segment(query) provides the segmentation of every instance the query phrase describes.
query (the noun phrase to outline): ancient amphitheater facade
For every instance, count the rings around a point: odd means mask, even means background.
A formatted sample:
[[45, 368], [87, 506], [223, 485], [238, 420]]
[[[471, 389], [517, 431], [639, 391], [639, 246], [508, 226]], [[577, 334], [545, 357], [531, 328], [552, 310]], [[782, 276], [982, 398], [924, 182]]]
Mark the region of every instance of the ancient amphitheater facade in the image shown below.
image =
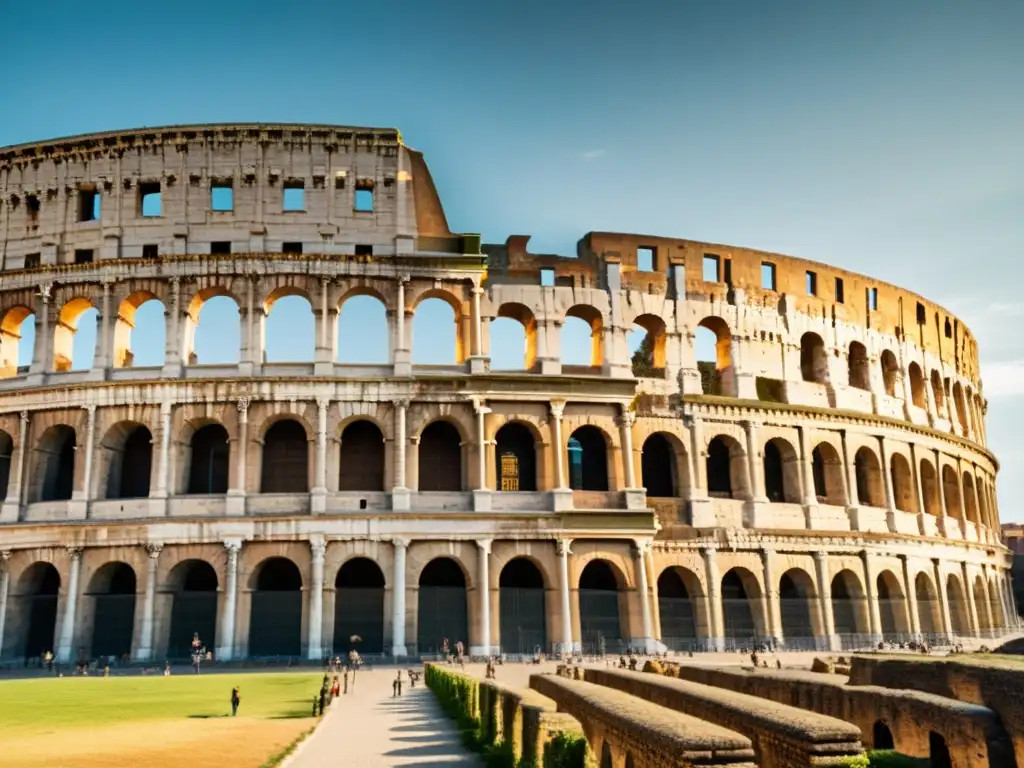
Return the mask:
[[[18, 664], [52, 648], [62, 660], [128, 655], [138, 661], [184, 657], [194, 631], [223, 659], [344, 653], [358, 634], [362, 653], [435, 654], [445, 637], [479, 652], [531, 653], [536, 649], [723, 648], [771, 639], [788, 647], [849, 647], [924, 636], [934, 641], [1002, 634], [1014, 613], [994, 489], [997, 461], [986, 447], [977, 347], [968, 329], [946, 310], [907, 291], [817, 263], [747, 249], [657, 237], [591, 232], [580, 241], [576, 260], [528, 253], [526, 236], [483, 247], [478, 236], [452, 233], [424, 159], [393, 130], [281, 124], [188, 126], [95, 134], [0, 149], [0, 551], [0, 656]], [[373, 296], [387, 307], [389, 363], [373, 366], [338, 361], [338, 312], [355, 296]], [[293, 365], [264, 362], [264, 325], [277, 299], [304, 296], [315, 315], [315, 359]], [[195, 341], [204, 302], [223, 295], [235, 300], [241, 325], [237, 362], [210, 366], [195, 358]], [[412, 318], [426, 299], [442, 299], [452, 309], [458, 359], [448, 367], [413, 364]], [[165, 307], [163, 366], [133, 365], [132, 332], [137, 308], [154, 299]], [[492, 371], [488, 327], [497, 317], [521, 322], [526, 343], [521, 371]], [[583, 321], [590, 330], [589, 366], [563, 364], [562, 326]], [[97, 340], [91, 366], [71, 359], [80, 318], [97, 309]], [[701, 333], [713, 336], [713, 359], [699, 362]], [[635, 356], [626, 335], [637, 327], [647, 335]]]

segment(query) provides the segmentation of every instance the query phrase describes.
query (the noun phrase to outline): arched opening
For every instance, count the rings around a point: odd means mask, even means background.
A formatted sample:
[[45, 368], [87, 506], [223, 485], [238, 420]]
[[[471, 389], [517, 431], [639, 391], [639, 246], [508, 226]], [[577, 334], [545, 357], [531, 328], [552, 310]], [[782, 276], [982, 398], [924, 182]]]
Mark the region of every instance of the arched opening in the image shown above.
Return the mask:
[[642, 445], [641, 463], [642, 485], [646, 489], [648, 497], [679, 497], [677, 458], [669, 440], [662, 433], [656, 433], [649, 436]]
[[906, 607], [904, 600], [902, 587], [898, 579], [889, 570], [878, 574], [876, 581], [876, 590], [883, 637], [895, 640], [898, 634], [907, 631]]
[[384, 652], [384, 620], [385, 578], [378, 564], [366, 557], [357, 557], [349, 560], [339, 569], [335, 582], [336, 595], [333, 640], [334, 653], [345, 658], [350, 650], [354, 649], [361, 653], [380, 654]]
[[959, 381], [953, 383], [952, 391], [952, 395], [956, 413], [957, 421], [959, 424], [961, 432], [966, 435], [969, 429], [967, 412], [964, 397], [963, 388]]
[[925, 510], [928, 514], [937, 517], [940, 513], [940, 502], [939, 491], [936, 473], [933, 465], [925, 459], [920, 460], [920, 480], [922, 488], [922, 494]]
[[19, 580], [18, 589], [21, 606], [21, 614], [24, 618], [24, 643], [21, 655], [25, 660], [41, 658], [46, 651], [55, 651], [55, 635], [58, 598], [61, 585], [61, 579], [58, 571], [52, 564], [44, 562], [36, 562], [26, 569]]
[[587, 424], [575, 430], [570, 437], [568, 443], [568, 458], [570, 481], [570, 486], [573, 490], [594, 491], [609, 491], [607, 447], [604, 433], [597, 427]]
[[191, 642], [197, 633], [203, 645], [208, 648], [216, 647], [218, 580], [216, 572], [211, 564], [203, 560], [189, 559], [178, 563], [171, 571], [168, 578], [172, 592], [171, 618], [167, 654], [167, 659], [188, 659], [192, 651]]
[[985, 583], [980, 574], [975, 577], [973, 585], [973, 596], [978, 622], [978, 630], [989, 630], [992, 626], [991, 617], [989, 613], [989, 603], [987, 595]]
[[418, 649], [420, 654], [440, 654], [446, 639], [450, 652], [454, 653], [457, 642], [461, 641], [468, 647], [469, 642], [466, 585], [465, 577], [459, 564], [450, 558], [442, 557], [430, 561], [420, 574], [418, 602]]
[[150, 482], [152, 463], [152, 436], [148, 428], [142, 425], [120, 424], [111, 429], [101, 444], [108, 457], [108, 468], [106, 494], [107, 499], [127, 499], [148, 497], [150, 490]]
[[614, 764], [611, 750], [608, 742], [604, 741], [602, 746], [601, 755], [601, 763], [600, 768], [614, 768]]
[[719, 317], [706, 317], [699, 323], [695, 333], [695, 354], [701, 381], [703, 394], [731, 396], [735, 396], [735, 385], [733, 379], [733, 367], [731, 355], [731, 332], [727, 323]]
[[880, 357], [880, 362], [885, 393], [891, 397], [895, 397], [898, 391], [900, 379], [899, 367], [894, 353], [889, 350], [884, 350]]
[[59, 501], [71, 499], [75, 475], [76, 437], [75, 430], [66, 425], [56, 425], [44, 431], [38, 446], [41, 479], [38, 501]]
[[261, 493], [308, 493], [308, 438], [305, 430], [299, 422], [289, 419], [276, 421], [266, 432], [263, 439], [261, 475]]
[[854, 573], [848, 570], [843, 570], [834, 576], [831, 583], [832, 606], [835, 631], [842, 639], [843, 647], [856, 647], [859, 642], [857, 636], [867, 632], [863, 614], [866, 607], [866, 601], [860, 581]]
[[689, 580], [698, 592], [698, 583], [695, 576], [678, 567], [668, 567], [662, 571], [657, 580], [658, 605], [661, 622], [661, 641], [672, 651], [692, 650], [696, 643], [696, 614], [694, 602], [698, 595], [691, 595], [686, 583]]
[[936, 590], [930, 577], [922, 572], [915, 577], [915, 596], [918, 610], [920, 630], [926, 635], [940, 632], [942, 610]]
[[872, 729], [872, 749], [877, 751], [884, 750], [892, 750], [896, 748], [891, 730], [885, 722], [881, 720], [876, 720]]
[[196, 294], [191, 301], [186, 324], [184, 350], [186, 364], [236, 364], [240, 359], [241, 331], [239, 306], [234, 298], [216, 289], [206, 289]]
[[982, 524], [978, 512], [977, 497], [975, 491], [973, 479], [970, 473], [966, 471], [962, 473], [962, 484], [964, 500], [965, 515], [967, 520], [977, 525]]
[[117, 659], [130, 656], [132, 649], [136, 595], [136, 575], [130, 566], [122, 562], [111, 562], [100, 568], [93, 576], [87, 593], [92, 599], [94, 604], [91, 652], [91, 658], [109, 657]]
[[[386, 305], [378, 295], [356, 294], [342, 300], [339, 309], [333, 342], [336, 352], [333, 357], [338, 362], [350, 364], [381, 365], [389, 363], [392, 344], [390, 336]], [[404, 311], [401, 315], [401, 321], [405, 322]], [[399, 317], [396, 313], [396, 323]]]
[[463, 487], [463, 478], [461, 436], [454, 425], [446, 421], [434, 421], [421, 431], [418, 451], [419, 465], [419, 491], [461, 491]]
[[845, 505], [845, 493], [843, 473], [843, 464], [837, 451], [830, 443], [824, 442], [814, 447], [812, 451], [812, 472], [815, 495], [819, 503], [840, 506]]
[[941, 375], [937, 369], [932, 369], [930, 377], [930, 381], [933, 398], [935, 403], [936, 415], [941, 418], [949, 416], [946, 410], [946, 403], [944, 389]]
[[732, 568], [722, 577], [721, 590], [725, 636], [733, 642], [735, 647], [752, 647], [758, 636], [758, 623], [755, 618], [755, 606], [759, 604], [761, 597], [760, 588], [755, 577], [744, 568]]
[[88, 370], [92, 368], [95, 355], [98, 313], [88, 298], [78, 297], [67, 301], [60, 309], [53, 333], [53, 369], [59, 372], [75, 370]]
[[0, 430], [0, 499], [6, 499], [8, 489], [12, 457], [14, 445], [13, 440], [9, 434], [4, 431]]
[[584, 653], [593, 654], [618, 652], [623, 647], [619, 605], [619, 592], [621, 577], [609, 562], [602, 560], [592, 560], [585, 567], [580, 576], [578, 592], [579, 598], [579, 615], [581, 627], [581, 637]]
[[989, 611], [992, 628], [999, 628], [1007, 626], [1007, 624], [998, 579], [991, 577], [988, 583]]
[[870, 368], [865, 345], [855, 341], [850, 344], [848, 352], [849, 386], [863, 390], [869, 391], [871, 387], [870, 382]]
[[635, 768], [635, 763], [631, 754], [627, 752], [625, 762], [624, 768]]
[[862, 447], [855, 453], [855, 469], [858, 503], [862, 505], [881, 508], [885, 507], [882, 475], [878, 459], [875, 453], [868, 448]]
[[910, 465], [907, 459], [902, 454], [894, 453], [890, 459], [890, 467], [895, 507], [903, 512], [912, 513], [917, 513], [917, 496]]
[[645, 314], [634, 319], [634, 326], [628, 337], [627, 342], [632, 352], [632, 372], [635, 377], [664, 378], [666, 374], [666, 349], [667, 331], [665, 322], [657, 315]]
[[496, 317], [491, 321], [489, 330], [491, 366], [491, 370], [533, 370], [536, 364], [537, 352], [537, 324], [533, 312], [521, 303], [507, 303], [500, 306]]
[[251, 596], [251, 611], [248, 644], [249, 657], [296, 657], [301, 655], [302, 595], [302, 577], [295, 563], [284, 557], [272, 557], [260, 563], [254, 575], [254, 586]]
[[165, 361], [165, 340], [166, 328], [164, 304], [151, 293], [147, 291], [139, 291], [128, 296], [121, 302], [114, 327], [113, 352], [112, 365], [116, 368], [162, 366]]
[[738, 442], [729, 436], [717, 435], [708, 444], [706, 460], [706, 471], [709, 496], [719, 498], [741, 498], [746, 488], [746, 458], [742, 448]]
[[915, 362], [911, 362], [908, 367], [908, 372], [911, 394], [912, 405], [922, 409], [927, 409], [927, 400], [924, 377], [920, 366]]
[[460, 331], [461, 314], [447, 299], [434, 296], [425, 298], [415, 306], [412, 324], [412, 359], [414, 364], [437, 365], [457, 365], [463, 363], [465, 358]]
[[765, 443], [763, 455], [763, 470], [766, 495], [770, 502], [781, 502], [800, 503], [800, 471], [798, 458], [794, 449], [788, 442], [780, 438], [773, 438]]
[[350, 422], [341, 433], [340, 451], [339, 491], [385, 491], [385, 443], [383, 434], [377, 425], [367, 419]]
[[929, 731], [929, 755], [931, 768], [952, 768], [953, 764], [949, 750], [945, 740], [943, 736], [934, 731]]
[[265, 318], [264, 323], [264, 363], [305, 362], [313, 362], [315, 358], [316, 325], [311, 303], [307, 297], [296, 289], [287, 287], [277, 289], [271, 293], [264, 305]]
[[814, 647], [813, 640], [815, 633], [812, 618], [812, 609], [815, 598], [814, 584], [806, 572], [798, 568], [787, 570], [780, 579], [779, 588], [780, 615], [781, 623], [787, 644], [793, 645], [793, 640], [802, 640], [801, 646]]
[[942, 476], [943, 494], [945, 502], [946, 514], [962, 522], [963, 520], [963, 511], [961, 505], [960, 490], [956, 472], [949, 464], [942, 467]]
[[35, 320], [33, 312], [26, 306], [15, 306], [8, 309], [0, 324], [0, 378], [7, 378], [19, 375], [19, 369], [30, 366], [33, 358], [35, 335]]
[[498, 490], [505, 492], [518, 491], [536, 491], [538, 487], [537, 476], [535, 440], [534, 435], [526, 425], [518, 422], [508, 422], [496, 432], [495, 468]]
[[534, 563], [523, 557], [517, 557], [508, 562], [501, 571], [499, 578], [499, 599], [501, 652], [527, 655], [547, 650], [547, 638], [544, 579], [540, 571]]
[[566, 312], [561, 334], [562, 363], [566, 366], [581, 366], [599, 369], [603, 364], [603, 319], [600, 311], [590, 305], [575, 305]]
[[227, 430], [221, 424], [208, 424], [193, 432], [190, 443], [190, 459], [188, 489], [187, 494], [221, 495], [228, 491], [229, 475], [230, 444]]
[[801, 338], [801, 373], [804, 381], [825, 384], [829, 383], [828, 358], [823, 340], [818, 334], [811, 332], [805, 332]]

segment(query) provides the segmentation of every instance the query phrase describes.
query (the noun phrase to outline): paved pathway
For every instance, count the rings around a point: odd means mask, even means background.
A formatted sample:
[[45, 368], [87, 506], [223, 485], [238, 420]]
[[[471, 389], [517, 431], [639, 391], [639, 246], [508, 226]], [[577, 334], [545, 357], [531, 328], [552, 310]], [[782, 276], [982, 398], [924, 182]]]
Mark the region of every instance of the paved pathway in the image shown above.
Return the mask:
[[288, 768], [320, 768], [324, 766], [343, 766], [347, 768], [441, 768], [447, 766], [466, 768], [481, 768], [482, 762], [462, 745], [460, 737], [449, 718], [440, 710], [432, 693], [420, 684], [413, 690], [409, 690], [406, 678], [402, 698], [391, 698], [394, 669], [384, 668], [359, 674], [355, 692], [337, 699], [314, 734], [286, 764]]

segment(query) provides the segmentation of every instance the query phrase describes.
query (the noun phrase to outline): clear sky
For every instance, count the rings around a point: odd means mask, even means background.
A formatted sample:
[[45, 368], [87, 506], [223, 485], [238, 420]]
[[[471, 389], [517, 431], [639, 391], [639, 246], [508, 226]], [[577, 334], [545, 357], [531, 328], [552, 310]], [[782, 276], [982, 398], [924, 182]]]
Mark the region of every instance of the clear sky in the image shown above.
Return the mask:
[[[588, 230], [622, 230], [751, 246], [833, 263], [908, 287], [941, 303], [966, 321], [979, 339], [991, 446], [1003, 464], [998, 483], [1002, 519], [1024, 521], [1024, 336], [1024, 299], [1018, 296], [1024, 245], [1024, 3], [1012, 1], [708, 2], [462, 2], [179, 2], [169, 5], [111, 1], [0, 3], [1, 145], [108, 129], [195, 122], [292, 121], [399, 127], [408, 144], [425, 152], [452, 227], [499, 243], [512, 233], [532, 234], [531, 250], [575, 254], [575, 241]], [[368, 304], [345, 308], [342, 342], [348, 360], [380, 360], [384, 322]], [[297, 298], [272, 313], [267, 348], [271, 360], [304, 353], [294, 346], [309, 312]], [[443, 307], [430, 307], [414, 330], [419, 361], [442, 360], [449, 350], [430, 329], [445, 324]], [[199, 361], [210, 361], [232, 345], [230, 337], [209, 338], [211, 305], [200, 320]], [[499, 364], [514, 365], [520, 350], [511, 329], [494, 329]], [[136, 362], [143, 365], [160, 340], [146, 335]]]

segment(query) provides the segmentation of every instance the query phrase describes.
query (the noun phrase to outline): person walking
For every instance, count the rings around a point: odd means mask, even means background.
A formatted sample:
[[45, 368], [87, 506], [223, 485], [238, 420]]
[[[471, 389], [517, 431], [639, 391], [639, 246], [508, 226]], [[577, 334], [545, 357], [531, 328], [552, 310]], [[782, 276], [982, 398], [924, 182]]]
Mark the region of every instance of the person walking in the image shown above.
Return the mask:
[[332, 685], [330, 693], [332, 702], [336, 698], [340, 695], [341, 687], [339, 677], [336, 675], [334, 676]]
[[401, 697], [402, 693], [402, 673], [399, 668], [396, 678], [393, 682], [393, 697]]
[[231, 698], [232, 717], [236, 716], [237, 712], [240, 702], [240, 694], [239, 689], [237, 686], [232, 689]]

